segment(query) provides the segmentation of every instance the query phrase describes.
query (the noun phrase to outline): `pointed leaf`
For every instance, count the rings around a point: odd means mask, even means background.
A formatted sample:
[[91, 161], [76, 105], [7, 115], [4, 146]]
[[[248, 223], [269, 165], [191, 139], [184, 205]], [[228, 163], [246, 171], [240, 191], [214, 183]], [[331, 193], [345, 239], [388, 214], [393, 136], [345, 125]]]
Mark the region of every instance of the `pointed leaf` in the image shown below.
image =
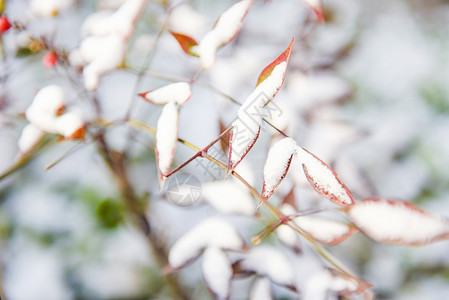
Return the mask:
[[190, 85], [186, 82], [178, 82], [176, 83], [170, 84], [157, 89], [139, 94], [143, 99], [151, 103], [159, 105], [164, 105], [168, 103], [175, 103], [179, 105], [182, 105], [190, 99], [191, 95], [191, 90]]
[[424, 245], [432, 242], [449, 238], [449, 220], [446, 218], [430, 214], [420, 209], [411, 203], [402, 201], [395, 201], [383, 199], [367, 199], [347, 208], [346, 212], [352, 223], [356, 226], [368, 237], [378, 242], [392, 244], [410, 245], [411, 246]]
[[370, 283], [361, 279], [348, 274], [346, 274], [338, 270], [334, 269], [329, 269], [332, 279], [330, 286], [331, 290], [332, 290], [343, 296], [350, 296], [356, 294], [360, 294], [364, 293], [367, 289], [372, 287], [374, 285]]
[[176, 149], [178, 140], [178, 110], [175, 104], [169, 101], [164, 107], [157, 123], [156, 141], [155, 144], [156, 161], [158, 170], [160, 187], [162, 188], [165, 179], [164, 175], [169, 173], [170, 169]]
[[333, 220], [318, 217], [308, 216], [301, 216], [294, 219], [294, 222], [304, 231], [310, 235], [316, 240], [328, 245], [335, 245], [340, 243], [358, 231], [356, 228], [345, 223]]
[[303, 164], [303, 169], [307, 179], [316, 192], [322, 196], [340, 206], [347, 206], [355, 203], [351, 194], [347, 187], [339, 180], [338, 176], [332, 168], [308, 151], [298, 146], [297, 150], [299, 161]]
[[192, 47], [191, 52], [200, 57], [202, 67], [205, 69], [211, 66], [215, 61], [215, 54], [218, 48], [228, 43], [237, 35], [241, 28], [242, 22], [250, 8], [253, 0], [243, 0], [233, 5], [220, 16], [216, 22], [212, 30], [205, 35], [197, 47]]
[[[263, 69], [263, 70], [259, 76], [256, 86], [257, 86], [271, 75], [275, 67], [284, 62], [288, 65], [290, 59], [292, 47], [294, 42], [294, 37], [291, 42], [285, 51], [280, 54], [276, 59]], [[281, 86], [282, 84], [284, 79], [285, 73], [284, 71], [284, 75], [282, 79]]]
[[230, 283], [233, 275], [233, 271], [231, 262], [223, 250], [215, 247], [209, 247], [205, 250], [203, 258], [202, 267], [203, 276], [208, 288], [215, 297], [215, 299], [228, 299], [230, 292]]
[[293, 155], [296, 151], [297, 144], [293, 139], [289, 138], [284, 138], [272, 146], [269, 152], [264, 168], [264, 180], [262, 192], [261, 194], [263, 198], [268, 199], [274, 192], [286, 175], [290, 166], [292, 159]]
[[192, 51], [191, 53], [191, 48], [198, 45], [198, 44], [195, 39], [189, 36], [184, 34], [171, 31], [170, 32], [173, 36], [178, 42], [182, 48], [184, 52], [190, 55], [195, 56], [195, 55]]
[[261, 118], [254, 117], [256, 119], [246, 118], [247, 122], [243, 122], [240, 118], [234, 121], [229, 141], [229, 148], [228, 171], [228, 175], [235, 169], [240, 162], [247, 154], [251, 149], [257, 140], [260, 132]]

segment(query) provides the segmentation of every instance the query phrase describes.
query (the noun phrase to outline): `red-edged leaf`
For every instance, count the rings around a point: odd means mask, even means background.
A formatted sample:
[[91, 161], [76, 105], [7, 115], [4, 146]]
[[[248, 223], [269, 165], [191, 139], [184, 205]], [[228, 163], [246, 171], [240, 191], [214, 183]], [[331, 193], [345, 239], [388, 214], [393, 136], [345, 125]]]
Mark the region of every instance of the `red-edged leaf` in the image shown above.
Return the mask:
[[175, 104], [169, 101], [164, 107], [157, 123], [156, 141], [155, 144], [156, 161], [158, 170], [160, 187], [162, 188], [165, 181], [165, 174], [169, 173], [175, 152], [178, 140], [178, 110]]
[[362, 231], [367, 236], [377, 242], [392, 244], [398, 244], [414, 246], [423, 245], [440, 240], [449, 239], [449, 219], [427, 213], [409, 202], [370, 198], [344, 209], [352, 223]]
[[[286, 62], [288, 66], [288, 64], [290, 59], [292, 47], [294, 42], [294, 37], [291, 42], [285, 51], [280, 54], [276, 59], [263, 69], [263, 70], [259, 76], [256, 86], [257, 86], [262, 82], [268, 77], [270, 76], [274, 68], [278, 65], [283, 62]], [[283, 78], [282, 81], [281, 86], [283, 82]]]
[[252, 4], [253, 0], [243, 0], [236, 3], [220, 15], [220, 16], [215, 23], [212, 31], [216, 31], [215, 35], [219, 38], [219, 43], [218, 47], [222, 46], [228, 43], [237, 35], [241, 28], [242, 22], [249, 10]]
[[229, 151], [228, 166], [227, 175], [229, 175], [237, 166], [240, 162], [247, 154], [251, 149], [257, 140], [260, 132], [260, 127], [261, 119], [256, 123], [252, 123], [253, 121], [248, 118], [251, 123], [247, 122], [243, 122], [240, 118], [234, 121], [229, 141]]
[[173, 83], [162, 87], [155, 90], [151, 90], [138, 95], [148, 102], [159, 105], [164, 105], [168, 103], [175, 103], [179, 105], [182, 105], [189, 100], [191, 96], [191, 92], [190, 85], [186, 82], [176, 82], [178, 83]]
[[324, 23], [324, 14], [323, 7], [321, 1], [322, 0], [304, 0], [304, 1], [307, 5], [314, 13], [316, 16], [318, 22], [320, 23]]
[[316, 192], [322, 196], [338, 205], [345, 207], [355, 203], [351, 193], [347, 187], [340, 181], [335, 171], [313, 154], [302, 148], [298, 147], [298, 157], [303, 166], [303, 169], [307, 179]]
[[307, 216], [301, 216], [294, 219], [294, 222], [304, 231], [310, 235], [315, 239], [320, 242], [328, 245], [334, 245], [339, 244], [358, 231], [357, 228], [342, 222], [327, 219], [319, 217]]
[[184, 52], [190, 55], [195, 56], [196, 56], [192, 51], [191, 53], [191, 48], [198, 45], [198, 44], [195, 39], [187, 35], [171, 31], [170, 32], [173, 36], [178, 42], [182, 48]]
[[271, 147], [264, 168], [264, 180], [263, 187], [261, 195], [264, 199], [268, 199], [274, 192], [286, 175], [290, 166], [292, 159], [297, 147], [296, 143], [293, 139], [289, 138], [284, 138], [279, 141]]
[[333, 278], [334, 284], [334, 289], [339, 295], [344, 296], [350, 296], [356, 294], [361, 294], [365, 292], [365, 291], [373, 286], [373, 284], [358, 278], [342, 272], [338, 270], [334, 269], [328, 269]]

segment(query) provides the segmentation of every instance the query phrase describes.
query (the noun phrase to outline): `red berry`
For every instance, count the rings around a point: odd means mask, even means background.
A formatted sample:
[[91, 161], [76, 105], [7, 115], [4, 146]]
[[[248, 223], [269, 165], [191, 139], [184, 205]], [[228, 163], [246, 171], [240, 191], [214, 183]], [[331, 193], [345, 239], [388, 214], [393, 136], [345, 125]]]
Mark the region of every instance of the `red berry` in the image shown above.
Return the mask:
[[3, 17], [0, 17], [0, 35], [4, 33], [6, 31], [11, 28], [11, 25], [7, 18], [5, 16], [1, 16]]
[[58, 58], [57, 54], [53, 51], [50, 51], [46, 53], [43, 58], [43, 63], [44, 67], [50, 69], [54, 67], [58, 60]]

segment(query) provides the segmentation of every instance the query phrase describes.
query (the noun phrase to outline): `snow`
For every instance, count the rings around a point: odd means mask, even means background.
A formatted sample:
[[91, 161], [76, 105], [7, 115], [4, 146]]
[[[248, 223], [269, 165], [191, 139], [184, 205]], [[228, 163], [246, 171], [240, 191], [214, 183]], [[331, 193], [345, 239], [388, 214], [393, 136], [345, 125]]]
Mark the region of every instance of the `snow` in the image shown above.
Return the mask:
[[201, 222], [176, 241], [174, 245], [171, 247], [168, 260], [171, 267], [176, 268], [180, 268], [198, 256], [205, 247], [215, 247], [226, 250], [241, 250], [244, 245], [242, 240], [235, 230], [232, 225], [220, 218], [216, 217], [211, 217]]
[[233, 180], [228, 180], [224, 181], [217, 181], [203, 185], [202, 192], [203, 197], [216, 209], [221, 212], [227, 214], [232, 214], [253, 215], [256, 213], [254, 200], [248, 190], [240, 183], [236, 182]]
[[146, 0], [130, 0], [123, 3], [115, 12], [101, 11], [93, 14], [87, 18], [82, 27], [82, 32], [85, 37], [82, 41], [78, 49], [74, 49], [69, 56], [70, 63], [75, 66], [84, 66], [83, 72], [85, 88], [89, 90], [94, 90], [98, 87], [100, 78], [103, 74], [119, 67], [125, 58], [127, 51], [127, 43], [134, 31], [135, 23], [140, 14], [143, 10]]
[[271, 101], [281, 86], [284, 78], [287, 67], [287, 62], [282, 62], [275, 67], [270, 75], [256, 87], [256, 88], [246, 99], [238, 111], [238, 117], [233, 124], [234, 127], [232, 131], [232, 147], [230, 147], [230, 155], [229, 164], [231, 168], [239, 163], [247, 153], [255, 142], [258, 136], [262, 122], [262, 112], [264, 105]]
[[126, 54], [126, 41], [114, 34], [109, 34], [111, 35], [97, 37], [93, 36], [87, 38], [82, 42], [81, 47], [83, 50], [81, 56], [87, 63], [83, 70], [85, 88], [92, 91], [98, 87], [100, 78], [103, 74], [112, 70], [120, 66]]
[[266, 277], [258, 277], [255, 281], [251, 289], [249, 297], [250, 300], [272, 300], [273, 298], [271, 293], [270, 282]]
[[227, 256], [224, 251], [216, 247], [207, 247], [203, 255], [202, 269], [203, 273], [204, 279], [209, 288], [215, 295], [217, 299], [228, 299], [230, 291], [230, 282], [233, 275], [233, 271], [232, 267], [231, 262]]
[[91, 35], [98, 36], [107, 35], [112, 33], [123, 37], [129, 39], [134, 30], [134, 24], [140, 13], [146, 4], [146, 0], [128, 0], [121, 5], [115, 12], [103, 11], [90, 15], [83, 24], [82, 33], [86, 36]]
[[327, 244], [334, 244], [339, 242], [343, 240], [347, 237], [352, 233], [351, 227], [344, 223], [337, 221], [318, 217], [308, 216], [302, 216], [294, 219], [294, 222], [304, 231], [309, 234], [317, 240]]
[[349, 208], [347, 213], [353, 223], [370, 238], [378, 242], [411, 245], [422, 245], [449, 236], [449, 221], [444, 218], [426, 213], [418, 209], [409, 203], [398, 201], [390, 201], [382, 199], [368, 199]]
[[304, 293], [304, 300], [327, 299], [328, 291], [339, 292], [347, 291], [352, 292], [356, 291], [359, 287], [359, 283], [353, 279], [347, 278], [342, 277], [337, 275], [333, 275], [329, 270], [324, 269], [312, 275], [307, 282], [305, 286]]
[[339, 180], [336, 174], [328, 166], [313, 155], [300, 147], [297, 148], [297, 153], [299, 160], [302, 164], [307, 178], [312, 186], [320, 195], [337, 204], [343, 206], [352, 205], [354, 201], [349, 191]]
[[282, 85], [285, 75], [287, 68], [287, 62], [281, 62], [280, 64], [276, 65], [269, 76], [259, 84], [251, 94], [247, 97], [242, 105], [238, 111], [239, 118], [242, 118], [250, 112], [258, 111], [261, 113], [262, 109], [268, 102], [272, 100]]
[[72, 137], [78, 130], [82, 129], [85, 125], [85, 123], [82, 116], [81, 117], [81, 112], [77, 110], [73, 110], [64, 114], [56, 119], [55, 126], [58, 132], [65, 137], [68, 138]]
[[157, 123], [156, 142], [156, 147], [157, 162], [158, 168], [162, 174], [167, 174], [170, 170], [174, 154], [175, 153], [178, 141], [178, 110], [177, 105], [171, 102], [165, 105], [159, 118]]
[[279, 250], [271, 246], [265, 245], [261, 245], [252, 248], [245, 258], [241, 262], [241, 268], [244, 270], [252, 271], [270, 278], [275, 283], [286, 286], [295, 286], [295, 275], [291, 264], [285, 255]]
[[56, 114], [58, 110], [64, 107], [65, 92], [61, 86], [55, 84], [51, 84], [46, 86], [39, 90], [33, 99], [33, 103], [29, 106], [39, 111], [48, 113], [52, 114]]
[[231, 40], [240, 30], [242, 21], [251, 6], [252, 0], [243, 0], [233, 5], [220, 16], [216, 23], [214, 28], [206, 34], [197, 46], [192, 47], [192, 52], [197, 54], [200, 56], [201, 66], [205, 69], [209, 68], [215, 61], [215, 54], [217, 49]]
[[179, 105], [183, 104], [190, 99], [191, 95], [191, 91], [190, 86], [187, 82], [179, 82], [170, 84], [144, 94], [144, 98], [150, 102], [156, 104], [165, 104], [169, 102], [173, 102]]
[[44, 133], [38, 128], [32, 124], [27, 124], [23, 129], [18, 141], [18, 145], [19, 151], [21, 154], [25, 154], [29, 152], [39, 143], [42, 138]]
[[258, 137], [260, 131], [261, 121], [262, 123], [261, 117], [256, 115], [257, 116], [249, 116], [244, 118], [245, 122], [240, 118], [236, 119], [232, 124], [233, 128], [231, 134], [232, 134], [230, 142], [231, 147], [229, 149], [230, 152], [229, 157], [229, 167], [232, 169], [241, 161], [251, 148], [254, 143]]
[[293, 139], [289, 138], [284, 138], [275, 144], [270, 148], [266, 162], [264, 168], [264, 184], [262, 194], [262, 196], [266, 198], [270, 197], [286, 175], [290, 165], [293, 156], [296, 151], [297, 144]]
[[46, 132], [53, 133], [57, 133], [57, 130], [55, 126], [56, 119], [56, 115], [60, 110], [64, 108], [64, 91], [61, 86], [55, 85], [49, 85], [39, 90], [39, 91], [35, 96], [30, 106], [26, 109], [25, 115], [28, 121], [35, 126], [41, 130]]

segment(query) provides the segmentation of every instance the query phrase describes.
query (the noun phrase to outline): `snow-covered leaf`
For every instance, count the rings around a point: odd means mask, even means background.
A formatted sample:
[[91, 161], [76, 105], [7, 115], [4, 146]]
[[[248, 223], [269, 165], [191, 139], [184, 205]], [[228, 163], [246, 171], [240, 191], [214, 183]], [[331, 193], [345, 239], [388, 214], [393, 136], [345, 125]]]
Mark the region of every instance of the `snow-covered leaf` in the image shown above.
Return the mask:
[[[276, 59], [263, 69], [263, 70], [259, 76], [256, 86], [260, 84], [269, 77], [270, 77], [272, 73], [276, 67], [277, 66], [285, 62], [287, 66], [289, 62], [294, 41], [294, 37], [291, 42], [285, 51], [280, 54]], [[279, 85], [279, 89], [282, 84], [284, 80], [286, 68], [286, 66]]]
[[209, 68], [215, 61], [215, 54], [218, 48], [226, 44], [236, 36], [240, 30], [243, 20], [250, 8], [253, 0], [242, 0], [232, 6], [222, 14], [216, 22], [212, 30], [205, 35], [198, 45], [190, 48], [188, 53], [200, 56], [201, 65], [204, 69]]
[[198, 45], [198, 44], [195, 39], [189, 36], [184, 34], [171, 31], [170, 32], [176, 40], [177, 40], [184, 52], [190, 55], [195, 55], [191, 50], [191, 48]]
[[322, 299], [326, 299], [329, 291], [336, 293], [343, 296], [349, 296], [355, 294], [360, 294], [364, 292], [373, 285], [369, 283], [353, 276], [348, 275], [334, 269], [325, 269], [310, 276], [306, 283], [304, 291], [304, 299], [309, 300]]
[[69, 140], [74, 139], [83, 139], [85, 135], [85, 123], [79, 111], [78, 110], [74, 110], [66, 113], [61, 116], [57, 117], [55, 124], [57, 132], [60, 134], [65, 137], [64, 138]]
[[63, 89], [58, 85], [52, 84], [40, 89], [33, 99], [32, 103], [27, 109], [25, 113], [26, 119], [35, 126], [41, 130], [50, 133], [58, 133], [55, 124], [57, 115], [61, 113], [64, 109], [64, 102], [65, 94]]
[[343, 206], [348, 206], [355, 203], [351, 194], [347, 187], [339, 180], [338, 176], [332, 168], [308, 151], [298, 146], [297, 151], [298, 158], [303, 167], [304, 172], [308, 181], [317, 193], [338, 205]]
[[157, 123], [157, 127], [155, 147], [156, 159], [159, 175], [159, 181], [161, 188], [164, 181], [164, 175], [168, 174], [171, 166], [176, 149], [178, 140], [178, 109], [175, 103], [169, 102], [164, 107]]
[[288, 287], [295, 290], [295, 274], [292, 265], [283, 253], [279, 250], [271, 246], [261, 245], [262, 246], [253, 247], [249, 253], [245, 257], [245, 258], [238, 263], [240, 271], [253, 272], [268, 277], [275, 283]]
[[266, 277], [258, 277], [254, 282], [250, 292], [249, 300], [272, 300], [273, 298], [271, 291], [270, 282]]
[[319, 217], [307, 216], [301, 216], [294, 219], [294, 222], [304, 231], [310, 235], [315, 239], [323, 243], [330, 245], [335, 245], [345, 240], [353, 234], [359, 230], [345, 223], [333, 220], [331, 220]]
[[210, 291], [212, 292], [216, 299], [228, 299], [230, 292], [230, 283], [233, 275], [233, 271], [231, 262], [227, 256], [224, 251], [216, 247], [207, 247], [205, 251], [203, 256], [202, 269], [204, 279]]
[[251, 149], [255, 143], [259, 135], [260, 131], [261, 121], [262, 123], [261, 117], [256, 115], [257, 116], [245, 118], [246, 122], [239, 118], [234, 121], [229, 141], [229, 151], [228, 170], [228, 174], [234, 170], [240, 162], [246, 155]]
[[177, 104], [182, 105], [189, 100], [191, 96], [191, 92], [190, 85], [186, 82], [179, 82], [170, 84], [157, 89], [139, 94], [143, 99], [151, 103], [155, 104], [162, 105], [172, 102]]
[[286, 175], [290, 166], [292, 159], [297, 147], [296, 143], [293, 139], [289, 138], [284, 138], [272, 146], [269, 152], [264, 168], [264, 180], [262, 192], [261, 194], [263, 198], [268, 199], [274, 192]]
[[412, 245], [424, 245], [436, 241], [449, 238], [449, 220], [443, 217], [430, 214], [420, 209], [411, 203], [402, 201], [395, 201], [383, 199], [367, 199], [345, 209], [352, 223], [356, 226], [366, 235], [370, 238], [378, 242], [393, 244]]
[[35, 146], [39, 143], [42, 138], [44, 134], [44, 132], [32, 124], [27, 124], [23, 129], [18, 141], [18, 145], [19, 151], [21, 155], [28, 153], [33, 150]]
[[202, 191], [204, 198], [214, 207], [221, 212], [228, 214], [233, 214], [254, 215], [256, 211], [254, 201], [248, 190], [239, 183], [232, 180], [227, 180], [225, 181], [217, 181], [204, 185]]
[[238, 111], [238, 117], [233, 124], [234, 127], [231, 133], [229, 145], [229, 150], [228, 173], [230, 173], [246, 155], [252, 147], [256, 141], [260, 132], [260, 127], [262, 123], [263, 113], [264, 106], [270, 102], [275, 96], [283, 83], [288, 64], [288, 59], [293, 41], [290, 43], [288, 54], [284, 51], [280, 57], [286, 56], [282, 59], [278, 58], [280, 62], [269, 64], [272, 65], [266, 73], [255, 89], [246, 99]]
[[197, 225], [176, 241], [170, 250], [168, 259], [171, 269], [177, 269], [181, 268], [194, 259], [207, 247], [216, 247], [221, 249], [239, 251], [244, 247], [243, 241], [232, 225], [222, 219], [215, 217], [211, 217]]

